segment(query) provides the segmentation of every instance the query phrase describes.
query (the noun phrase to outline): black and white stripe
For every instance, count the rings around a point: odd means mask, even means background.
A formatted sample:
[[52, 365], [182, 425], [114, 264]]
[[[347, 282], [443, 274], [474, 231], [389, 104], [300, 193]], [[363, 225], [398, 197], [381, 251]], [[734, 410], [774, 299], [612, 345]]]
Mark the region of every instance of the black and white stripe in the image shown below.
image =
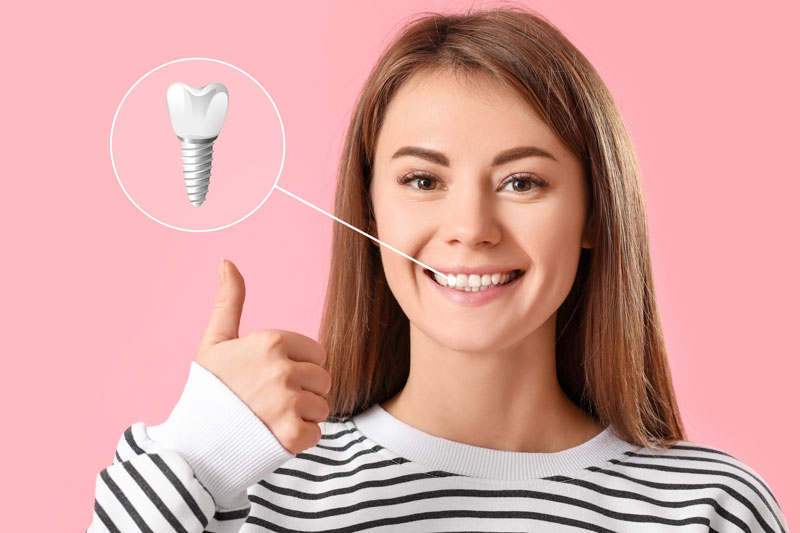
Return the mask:
[[756, 472], [725, 452], [690, 443], [681, 443], [666, 451], [652, 452], [639, 448], [570, 476], [559, 475], [533, 480], [508, 482], [476, 478], [435, 470], [427, 470], [371, 441], [350, 420], [324, 423], [325, 433], [317, 446], [293, 458], [248, 490], [249, 508], [225, 512], [216, 511], [211, 494], [196, 480], [184, 459], [147, 438], [143, 422], [127, 428], [116, 451], [114, 464], [98, 473], [93, 522], [88, 532], [253, 532], [274, 531], [299, 532], [402, 531], [525, 531], [534, 530], [612, 532], [633, 531], [642, 532], [693, 531], [786, 533], [785, 520], [774, 494]]
[[571, 475], [512, 482], [476, 478], [421, 468], [370, 440], [349, 420], [327, 424], [328, 432], [316, 447], [295, 457], [248, 491], [252, 507], [241, 531], [332, 531], [560, 531], [635, 532], [700, 531], [786, 532], [786, 525], [778, 503], [765, 483], [754, 471], [724, 452], [684, 442], [655, 454], [639, 448]]
[[[97, 475], [93, 520], [87, 532], [261, 533], [265, 531], [308, 532], [528, 531], [673, 533], [720, 532], [787, 533], [785, 518], [774, 494], [758, 473], [736, 458], [715, 448], [683, 441], [666, 450], [653, 451], [621, 441], [607, 431], [583, 445], [553, 454], [520, 454], [470, 447], [421, 433], [377, 408], [344, 420], [319, 423], [323, 434], [316, 446], [296, 455], [287, 454], [268, 431], [266, 444], [254, 428], [263, 430], [262, 422], [255, 416], [237, 418], [236, 425], [223, 429], [230, 438], [221, 441], [212, 424], [208, 429], [210, 442], [224, 442], [224, 449], [236, 448], [237, 453], [221, 457], [248, 457], [252, 446], [259, 445], [271, 468], [268, 474], [246, 489], [246, 507], [221, 510], [181, 454], [151, 439], [143, 421], [132, 425], [121, 435], [112, 464]], [[195, 367], [182, 408], [190, 421], [196, 413], [222, 406], [241, 408], [235, 395], [215, 382], [203, 381], [205, 371]], [[194, 457], [204, 469], [226, 473], [224, 459]], [[194, 405], [209, 382], [215, 387], [215, 401]], [[259, 435], [258, 440], [242, 441], [242, 434]]]
[[188, 464], [175, 452], [162, 448], [147, 437], [144, 423], [139, 422], [126, 429], [118, 444], [113, 465], [100, 471], [97, 477], [93, 520], [87, 533], [112, 532], [154, 532], [201, 533], [207, 531], [218, 533], [239, 532], [250, 507], [231, 511], [218, 511], [212, 497], [194, 476]]

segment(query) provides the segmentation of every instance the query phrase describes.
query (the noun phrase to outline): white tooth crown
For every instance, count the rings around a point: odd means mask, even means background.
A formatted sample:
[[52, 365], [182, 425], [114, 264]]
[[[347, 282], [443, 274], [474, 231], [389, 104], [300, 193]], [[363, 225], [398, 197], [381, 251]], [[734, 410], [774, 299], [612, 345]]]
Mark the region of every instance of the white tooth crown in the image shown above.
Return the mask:
[[219, 134], [225, 119], [228, 107], [228, 91], [224, 85], [217, 82], [196, 88], [177, 81], [167, 88], [167, 105], [170, 118], [174, 131], [182, 143], [183, 167], [187, 192], [192, 205], [200, 207], [205, 201], [210, 180], [213, 143]]
[[499, 273], [478, 275], [476, 274], [449, 274], [446, 276], [434, 273], [434, 278], [440, 285], [468, 292], [473, 292], [481, 290], [485, 290], [492, 286], [502, 285], [517, 277], [517, 270], [503, 274]]

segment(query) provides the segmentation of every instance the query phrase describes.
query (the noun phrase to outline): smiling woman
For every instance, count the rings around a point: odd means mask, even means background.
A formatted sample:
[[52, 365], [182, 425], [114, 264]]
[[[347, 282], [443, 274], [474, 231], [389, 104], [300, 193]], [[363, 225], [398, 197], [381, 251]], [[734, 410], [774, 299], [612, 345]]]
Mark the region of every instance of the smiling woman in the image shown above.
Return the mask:
[[[758, 474], [728, 453], [688, 441], [675, 395], [655, 295], [642, 181], [632, 144], [612, 95], [588, 60], [545, 18], [528, 10], [512, 8], [459, 15], [430, 15], [409, 25], [379, 59], [362, 90], [347, 134], [336, 195], [335, 214], [434, 269], [437, 275], [339, 225], [334, 227], [330, 279], [320, 338], [329, 355], [325, 365], [332, 378], [329, 422], [383, 447], [389, 456], [464, 476], [433, 488], [473, 486], [528, 487], [542, 492], [531, 502], [492, 504], [510, 513], [530, 508], [542, 513], [518, 521], [551, 522], [570, 529], [655, 531], [694, 523], [701, 531], [746, 528], [785, 532], [785, 521], [776, 499]], [[454, 499], [427, 501], [425, 508], [453, 514]], [[471, 522], [440, 516], [441, 528], [467, 527]], [[426, 485], [399, 488], [405, 493]]]
[[[348, 416], [376, 403], [415, 427], [451, 440], [498, 449], [541, 451], [560, 450], [586, 441], [612, 423], [620, 437], [643, 447], [663, 447], [685, 437], [670, 378], [652, 285], [643, 197], [635, 157], [614, 102], [590, 65], [554, 30], [529, 15], [502, 10], [492, 22], [487, 17], [439, 18], [419, 23], [388, 50], [369, 77], [351, 124], [337, 193], [336, 216], [360, 226], [439, 272], [439, 283], [416, 264], [342, 228], [335, 227], [331, 279], [321, 335], [330, 357], [327, 367], [336, 385], [329, 399], [332, 416]], [[504, 36], [503, 45], [476, 37], [493, 26]], [[507, 282], [515, 270], [522, 275], [502, 288], [491, 277]], [[475, 426], [491, 429], [476, 435]]]
[[[271, 434], [284, 426], [267, 427], [228, 386], [202, 365], [194, 364], [181, 399], [167, 422], [158, 426], [132, 425], [120, 440], [116, 463], [99, 475], [93, 531], [218, 531], [443, 531], [448, 530], [647, 531], [786, 531], [785, 519], [774, 495], [758, 473], [728, 453], [687, 440], [672, 383], [655, 295], [641, 178], [627, 130], [611, 95], [591, 64], [558, 30], [534, 11], [506, 8], [455, 15], [428, 14], [408, 25], [379, 59], [358, 99], [346, 136], [336, 191], [335, 215], [429, 266], [433, 272], [342, 225], [334, 225], [330, 279], [318, 345], [306, 337], [293, 354], [314, 353], [330, 376], [327, 416], [317, 411], [320, 443], [293, 458]], [[271, 373], [237, 353], [252, 365], [250, 374]], [[304, 362], [309, 378], [315, 365]]]

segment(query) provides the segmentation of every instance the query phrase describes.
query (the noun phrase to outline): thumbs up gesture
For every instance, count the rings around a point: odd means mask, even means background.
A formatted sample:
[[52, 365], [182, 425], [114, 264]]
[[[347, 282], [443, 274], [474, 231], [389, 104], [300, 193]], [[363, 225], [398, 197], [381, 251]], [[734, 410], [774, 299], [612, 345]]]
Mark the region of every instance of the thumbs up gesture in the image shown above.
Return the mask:
[[197, 362], [217, 377], [243, 401], [263, 422], [287, 451], [296, 454], [315, 446], [322, 436], [318, 423], [327, 419], [329, 408], [324, 397], [331, 387], [331, 376], [322, 368], [326, 355], [323, 346], [313, 339], [295, 332], [273, 329], [258, 330], [240, 339], [238, 333], [245, 295], [244, 279], [235, 265], [226, 259], [219, 264], [219, 283], [209, 323], [199, 348]]

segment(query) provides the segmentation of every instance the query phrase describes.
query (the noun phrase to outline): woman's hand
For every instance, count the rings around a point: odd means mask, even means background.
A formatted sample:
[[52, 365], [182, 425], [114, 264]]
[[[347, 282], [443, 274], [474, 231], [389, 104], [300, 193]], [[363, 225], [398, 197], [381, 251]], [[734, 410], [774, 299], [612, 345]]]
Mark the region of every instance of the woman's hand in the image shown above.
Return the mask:
[[326, 357], [324, 349], [317, 341], [298, 333], [284, 330], [268, 329], [256, 331], [243, 338], [237, 337], [245, 296], [244, 279], [234, 264], [226, 259], [219, 267], [220, 280], [210, 321], [199, 348], [197, 362], [225, 383], [264, 423], [287, 451], [296, 454], [315, 446], [322, 436], [318, 423], [325, 420], [330, 412], [325, 397], [331, 386], [330, 376], [322, 367]]

